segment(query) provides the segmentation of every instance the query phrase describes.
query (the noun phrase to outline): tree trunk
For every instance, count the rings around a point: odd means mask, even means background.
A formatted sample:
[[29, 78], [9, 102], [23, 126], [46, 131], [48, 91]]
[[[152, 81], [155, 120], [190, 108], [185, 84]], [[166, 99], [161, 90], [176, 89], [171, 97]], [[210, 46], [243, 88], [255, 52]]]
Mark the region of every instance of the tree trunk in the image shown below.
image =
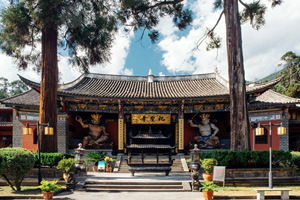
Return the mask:
[[40, 132], [41, 152], [57, 152], [57, 89], [58, 79], [57, 40], [58, 34], [57, 27], [54, 23], [50, 24], [44, 26], [42, 33], [42, 57], [41, 70], [42, 74], [41, 78], [40, 99], [40, 105], [39, 122], [42, 124], [49, 123], [54, 130], [54, 135], [50, 136], [48, 135], [44, 135], [44, 126], [40, 126]]
[[249, 120], [248, 117], [247, 105], [246, 92], [244, 72], [242, 47], [241, 30], [238, 8], [238, 0], [224, 0], [224, 10], [226, 25], [226, 38], [227, 46], [228, 68], [230, 91], [230, 104], [231, 138], [231, 149], [239, 151], [240, 150], [250, 150]]

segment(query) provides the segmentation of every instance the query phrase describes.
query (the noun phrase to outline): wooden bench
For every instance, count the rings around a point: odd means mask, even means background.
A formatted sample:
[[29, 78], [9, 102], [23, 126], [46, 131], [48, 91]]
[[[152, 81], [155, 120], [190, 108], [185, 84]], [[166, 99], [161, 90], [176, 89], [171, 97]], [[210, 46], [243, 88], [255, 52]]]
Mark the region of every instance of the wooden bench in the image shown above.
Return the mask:
[[253, 189], [257, 191], [257, 200], [265, 200], [265, 191], [280, 191], [281, 193], [281, 199], [284, 200], [289, 200], [289, 191], [293, 191], [290, 189], [282, 189], [278, 188], [274, 189], [275, 188], [271, 189], [267, 188], [268, 189]]

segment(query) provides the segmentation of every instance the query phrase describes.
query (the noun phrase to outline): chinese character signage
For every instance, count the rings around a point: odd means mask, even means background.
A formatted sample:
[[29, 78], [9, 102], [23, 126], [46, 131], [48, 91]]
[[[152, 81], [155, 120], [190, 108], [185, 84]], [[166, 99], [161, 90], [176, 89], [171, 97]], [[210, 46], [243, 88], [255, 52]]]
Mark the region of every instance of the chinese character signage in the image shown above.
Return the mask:
[[170, 124], [170, 120], [171, 118], [170, 114], [132, 114], [132, 124]]

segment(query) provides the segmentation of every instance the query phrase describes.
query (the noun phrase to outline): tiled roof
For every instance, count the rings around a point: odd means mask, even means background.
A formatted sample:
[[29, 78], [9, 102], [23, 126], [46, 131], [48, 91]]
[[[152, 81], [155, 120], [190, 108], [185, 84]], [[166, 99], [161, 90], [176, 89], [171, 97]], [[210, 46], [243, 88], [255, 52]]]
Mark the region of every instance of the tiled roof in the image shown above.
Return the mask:
[[19, 106], [17, 105], [34, 106], [39, 106], [40, 96], [40, 95], [37, 91], [33, 90], [29, 90], [21, 94], [11, 97], [1, 100], [1, 103], [4, 104], [12, 105]]
[[289, 104], [296, 104], [300, 105], [300, 99], [289, 97], [278, 93], [272, 90], [268, 90], [256, 98], [256, 101], [249, 106], [252, 107], [256, 107], [275, 106], [280, 106], [284, 104], [286, 105]]
[[[217, 74], [213, 73], [207, 73], [209, 74], [177, 76], [163, 76], [155, 77], [151, 75], [145, 76], [127, 76], [115, 75], [93, 74], [87, 74], [83, 75], [71, 83], [60, 85], [58, 90], [58, 94], [64, 96], [82, 96], [98, 98], [136, 99], [188, 99], [192, 98], [196, 99], [208, 97], [229, 96], [228, 82]], [[272, 86], [278, 82], [274, 81], [262, 85], [251, 87], [247, 87], [247, 92], [256, 92]], [[22, 77], [20, 77], [24, 82], [33, 88], [39, 90], [39, 84], [31, 81]], [[149, 76], [153, 79], [149, 81]]]
[[279, 78], [272, 80], [263, 84], [257, 84], [259, 83], [251, 84], [246, 85], [247, 94], [248, 93], [250, 93], [259, 92], [263, 90], [266, 90], [271, 88], [280, 81], [280, 78]]
[[264, 93], [256, 98], [256, 101], [270, 103], [300, 103], [300, 99], [289, 97], [276, 92], [272, 90], [269, 90]]

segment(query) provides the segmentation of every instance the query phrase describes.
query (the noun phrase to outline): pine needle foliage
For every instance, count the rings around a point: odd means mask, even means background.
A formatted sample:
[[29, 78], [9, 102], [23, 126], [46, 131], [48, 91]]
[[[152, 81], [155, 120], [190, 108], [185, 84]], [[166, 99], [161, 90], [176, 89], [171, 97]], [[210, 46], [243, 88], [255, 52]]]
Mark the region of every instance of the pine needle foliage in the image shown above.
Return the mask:
[[55, 24], [58, 28], [59, 32], [58, 39], [58, 46], [68, 51], [71, 64], [79, 66], [82, 71], [87, 72], [90, 65], [106, 63], [110, 61], [110, 51], [114, 39], [114, 35], [123, 24], [127, 30], [149, 30], [149, 36], [152, 42], [156, 42], [159, 36], [158, 31], [154, 29], [158, 24], [160, 18], [167, 16], [173, 16], [173, 22], [180, 30], [185, 29], [192, 21], [192, 11], [183, 8], [182, 0], [159, 1], [157, 0], [150, 1], [142, 0], [121, 0], [117, 1], [95, 0], [37, 0], [13, 1], [1, 13], [0, 46], [3, 52], [16, 59], [19, 68], [24, 69], [28, 68], [28, 63], [34, 63], [39, 65], [41, 54], [40, 48], [41, 36], [43, 28], [51, 24]]

